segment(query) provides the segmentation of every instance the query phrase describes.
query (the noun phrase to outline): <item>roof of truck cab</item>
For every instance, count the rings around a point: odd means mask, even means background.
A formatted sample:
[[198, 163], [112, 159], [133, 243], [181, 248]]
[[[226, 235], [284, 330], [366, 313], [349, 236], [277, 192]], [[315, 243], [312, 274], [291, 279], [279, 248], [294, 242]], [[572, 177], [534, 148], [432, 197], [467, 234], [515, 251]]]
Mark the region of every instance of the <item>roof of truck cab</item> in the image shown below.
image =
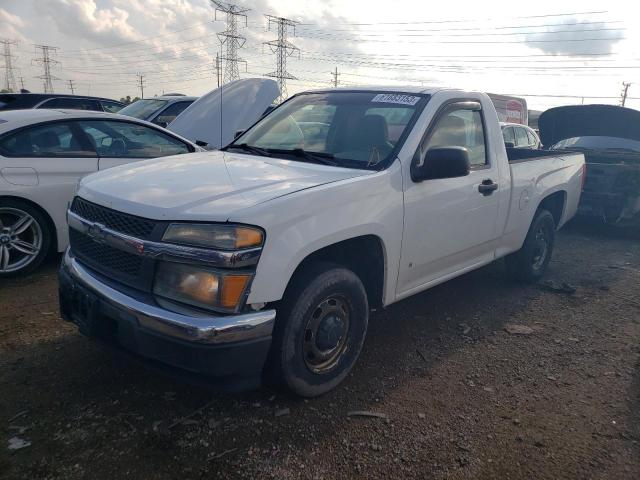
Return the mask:
[[391, 86], [371, 85], [369, 86], [345, 87], [341, 87], [329, 89], [313, 89], [305, 92], [348, 91], [358, 91], [381, 92], [387, 92], [408, 93], [432, 95], [440, 91], [447, 90], [457, 90], [459, 89], [436, 87], [414, 86]]

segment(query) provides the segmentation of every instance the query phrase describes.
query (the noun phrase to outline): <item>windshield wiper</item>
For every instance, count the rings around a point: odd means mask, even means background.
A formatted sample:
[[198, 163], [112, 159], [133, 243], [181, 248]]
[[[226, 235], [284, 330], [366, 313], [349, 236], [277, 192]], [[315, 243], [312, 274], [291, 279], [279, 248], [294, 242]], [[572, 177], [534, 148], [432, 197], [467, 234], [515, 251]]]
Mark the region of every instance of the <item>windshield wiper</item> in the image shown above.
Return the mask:
[[249, 145], [245, 143], [240, 144], [232, 144], [225, 147], [221, 150], [225, 151], [231, 149], [237, 149], [249, 152], [256, 155], [269, 157], [271, 156], [270, 152], [265, 149]]
[[305, 150], [301, 148], [296, 148], [294, 149], [269, 149], [269, 153], [280, 154], [290, 154], [296, 157], [315, 163], [323, 164], [324, 165], [337, 166], [337, 162], [331, 161], [334, 159], [334, 155], [329, 153], [319, 152], [310, 152]]

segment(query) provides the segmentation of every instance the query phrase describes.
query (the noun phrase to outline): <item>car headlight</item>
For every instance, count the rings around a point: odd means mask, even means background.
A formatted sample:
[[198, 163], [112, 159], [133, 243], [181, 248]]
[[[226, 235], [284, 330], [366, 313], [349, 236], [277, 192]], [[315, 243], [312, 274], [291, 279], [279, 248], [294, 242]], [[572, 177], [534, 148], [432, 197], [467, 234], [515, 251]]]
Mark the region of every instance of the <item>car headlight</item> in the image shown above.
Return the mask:
[[219, 271], [200, 267], [192, 265], [169, 262], [159, 262], [157, 270], [153, 290], [156, 295], [202, 308], [230, 312], [236, 311], [240, 305], [248, 288], [252, 275], [248, 273], [228, 271]]
[[257, 228], [236, 225], [222, 224], [189, 224], [175, 223], [169, 225], [163, 237], [163, 241], [165, 242], [227, 250], [234, 250], [262, 246], [264, 239], [263, 232]]

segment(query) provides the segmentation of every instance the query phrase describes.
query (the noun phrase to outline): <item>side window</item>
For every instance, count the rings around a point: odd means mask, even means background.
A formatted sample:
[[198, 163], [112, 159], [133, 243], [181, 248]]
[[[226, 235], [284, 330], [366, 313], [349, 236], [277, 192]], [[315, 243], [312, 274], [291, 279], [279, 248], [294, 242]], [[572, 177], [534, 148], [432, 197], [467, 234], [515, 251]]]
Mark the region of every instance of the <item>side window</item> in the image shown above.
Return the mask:
[[60, 109], [72, 109], [96, 111], [100, 111], [101, 108], [97, 101], [89, 99], [68, 97], [52, 98], [42, 104], [37, 108]]
[[191, 152], [191, 150], [187, 144], [171, 136], [144, 125], [123, 121], [95, 120], [79, 121], [82, 130], [95, 142], [97, 152], [100, 157], [119, 158], [152, 158]]
[[452, 110], [439, 119], [428, 141], [427, 149], [437, 147], [450, 147], [454, 146], [467, 148], [469, 154], [470, 165], [474, 167], [486, 165], [486, 150], [484, 136], [484, 128], [480, 111], [475, 111], [461, 108]]
[[110, 113], [115, 113], [122, 109], [124, 105], [114, 102], [108, 101], [103, 101], [101, 100], [100, 102], [104, 111]]
[[514, 128], [514, 129], [516, 133], [516, 146], [521, 147], [525, 147], [529, 145], [529, 139], [528, 139], [526, 130], [523, 128]]
[[527, 130], [526, 131], [529, 142], [530, 147], [531, 146], [535, 146], [537, 143], [537, 141], [534, 135], [531, 131]]
[[0, 153], [6, 156], [15, 157], [96, 157], [96, 152], [90, 148], [85, 139], [77, 136], [69, 123], [57, 122], [27, 128], [0, 137]]
[[515, 138], [514, 129], [511, 127], [506, 127], [502, 129], [503, 138], [505, 142], [511, 142], [515, 146], [516, 140], [515, 142]]
[[161, 126], [165, 126], [172, 122], [177, 116], [189, 106], [193, 102], [177, 102], [170, 105], [156, 117], [152, 122]]

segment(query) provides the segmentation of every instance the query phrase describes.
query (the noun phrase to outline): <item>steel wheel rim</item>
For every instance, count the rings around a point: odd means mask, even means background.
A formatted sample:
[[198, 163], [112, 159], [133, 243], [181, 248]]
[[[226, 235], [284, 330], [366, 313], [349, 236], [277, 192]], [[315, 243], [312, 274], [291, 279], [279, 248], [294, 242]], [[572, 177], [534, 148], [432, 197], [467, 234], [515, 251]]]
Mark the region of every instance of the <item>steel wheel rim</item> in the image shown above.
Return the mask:
[[549, 245], [546, 229], [542, 226], [536, 231], [535, 240], [535, 245], [534, 252], [532, 258], [532, 263], [533, 269], [538, 270], [543, 266], [546, 260], [548, 255]]
[[14, 208], [0, 208], [0, 273], [10, 273], [18, 271], [24, 268], [34, 261], [41, 251], [43, 240], [43, 235], [41, 227], [33, 216], [22, 210]]
[[305, 326], [303, 341], [303, 353], [305, 364], [310, 371], [317, 374], [327, 373], [336, 368], [340, 360], [347, 350], [350, 327], [350, 312], [346, 298], [339, 296], [331, 296], [319, 303], [312, 312]]

